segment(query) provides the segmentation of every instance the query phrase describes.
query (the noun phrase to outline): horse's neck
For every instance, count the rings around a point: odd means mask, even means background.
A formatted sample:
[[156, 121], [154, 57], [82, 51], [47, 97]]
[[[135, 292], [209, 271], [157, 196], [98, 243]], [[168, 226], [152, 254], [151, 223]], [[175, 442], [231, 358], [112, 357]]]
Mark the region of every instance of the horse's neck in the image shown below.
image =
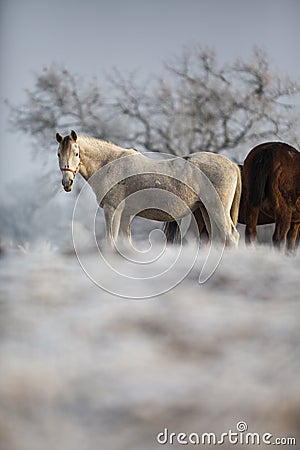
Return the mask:
[[135, 154], [135, 150], [131, 149], [126, 149], [117, 146], [111, 143], [94, 139], [82, 137], [79, 137], [78, 141], [80, 149], [80, 158], [81, 162], [79, 171], [83, 177], [87, 180], [102, 167], [107, 164], [117, 159], [130, 154]]

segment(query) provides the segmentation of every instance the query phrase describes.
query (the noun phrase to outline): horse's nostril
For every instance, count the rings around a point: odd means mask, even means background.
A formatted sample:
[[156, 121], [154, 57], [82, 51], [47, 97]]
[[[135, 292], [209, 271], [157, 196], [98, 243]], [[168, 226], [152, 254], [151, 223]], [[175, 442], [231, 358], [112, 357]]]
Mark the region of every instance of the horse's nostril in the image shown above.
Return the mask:
[[62, 184], [64, 187], [68, 186], [70, 187], [73, 183], [73, 179], [70, 179], [70, 178], [66, 180], [62, 180]]

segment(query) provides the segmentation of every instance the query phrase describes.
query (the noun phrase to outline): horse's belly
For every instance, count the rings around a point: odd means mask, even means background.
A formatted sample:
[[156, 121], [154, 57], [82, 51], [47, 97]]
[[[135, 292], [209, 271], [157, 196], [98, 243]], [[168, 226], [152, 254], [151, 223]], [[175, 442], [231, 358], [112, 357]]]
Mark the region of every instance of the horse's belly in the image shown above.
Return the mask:
[[153, 182], [150, 180], [149, 184], [144, 189], [138, 190], [134, 187], [131, 191], [129, 188], [124, 196], [125, 200], [125, 207], [127, 214], [140, 216], [149, 219], [163, 222], [177, 220], [186, 216], [196, 209], [199, 205], [199, 197], [185, 185], [175, 180], [175, 183], [171, 180], [168, 185], [162, 176], [158, 181], [157, 186], [153, 187]]
[[167, 222], [181, 219], [191, 213], [191, 210], [188, 208], [178, 208], [175, 210], [166, 211], [165, 211], [158, 209], [150, 208], [139, 212], [137, 215], [144, 218], [163, 222]]

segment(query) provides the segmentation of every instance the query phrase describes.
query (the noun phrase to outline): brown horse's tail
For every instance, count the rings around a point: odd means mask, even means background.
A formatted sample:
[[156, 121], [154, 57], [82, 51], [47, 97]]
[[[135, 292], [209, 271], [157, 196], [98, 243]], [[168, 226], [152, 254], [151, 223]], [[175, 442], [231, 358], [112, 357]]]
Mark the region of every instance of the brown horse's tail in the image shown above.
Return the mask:
[[252, 163], [250, 166], [248, 193], [249, 191], [249, 204], [254, 207], [258, 207], [261, 206], [264, 196], [266, 185], [270, 172], [273, 166], [273, 156], [271, 148], [263, 148], [260, 152], [253, 156]]
[[230, 213], [232, 221], [235, 227], [237, 225], [239, 213], [240, 202], [242, 191], [242, 186], [241, 171], [238, 165], [236, 163], [235, 165], [237, 176], [237, 182], [234, 196], [232, 204]]
[[171, 243], [178, 242], [180, 234], [180, 229], [178, 225], [177, 221], [173, 221], [169, 222], [165, 222], [163, 227], [163, 231], [166, 237], [168, 243]]

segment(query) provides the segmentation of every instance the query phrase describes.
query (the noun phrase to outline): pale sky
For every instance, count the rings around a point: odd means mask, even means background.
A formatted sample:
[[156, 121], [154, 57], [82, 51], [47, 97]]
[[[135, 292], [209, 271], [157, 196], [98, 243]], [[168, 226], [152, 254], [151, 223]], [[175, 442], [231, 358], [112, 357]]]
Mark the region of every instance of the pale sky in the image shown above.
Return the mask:
[[[247, 59], [255, 45], [264, 48], [280, 73], [287, 73], [300, 82], [300, 60], [299, 55], [300, 33], [300, 2], [296, 0], [223, 0], [80, 0], [0, 0], [0, 65], [1, 69], [0, 88], [1, 112], [0, 122], [1, 140], [0, 162], [2, 170], [1, 185], [32, 173], [38, 164], [31, 161], [30, 139], [7, 129], [7, 108], [3, 103], [5, 99], [18, 103], [24, 101], [24, 90], [33, 86], [34, 74], [54, 62], [64, 64], [70, 71], [90, 77], [96, 76], [100, 82], [113, 67], [126, 72], [138, 70], [141, 75], [158, 74], [162, 72], [163, 61], [181, 52], [184, 45], [195, 43], [214, 48], [220, 61], [225, 62], [240, 56]], [[55, 155], [56, 143], [53, 139], [53, 151]]]

